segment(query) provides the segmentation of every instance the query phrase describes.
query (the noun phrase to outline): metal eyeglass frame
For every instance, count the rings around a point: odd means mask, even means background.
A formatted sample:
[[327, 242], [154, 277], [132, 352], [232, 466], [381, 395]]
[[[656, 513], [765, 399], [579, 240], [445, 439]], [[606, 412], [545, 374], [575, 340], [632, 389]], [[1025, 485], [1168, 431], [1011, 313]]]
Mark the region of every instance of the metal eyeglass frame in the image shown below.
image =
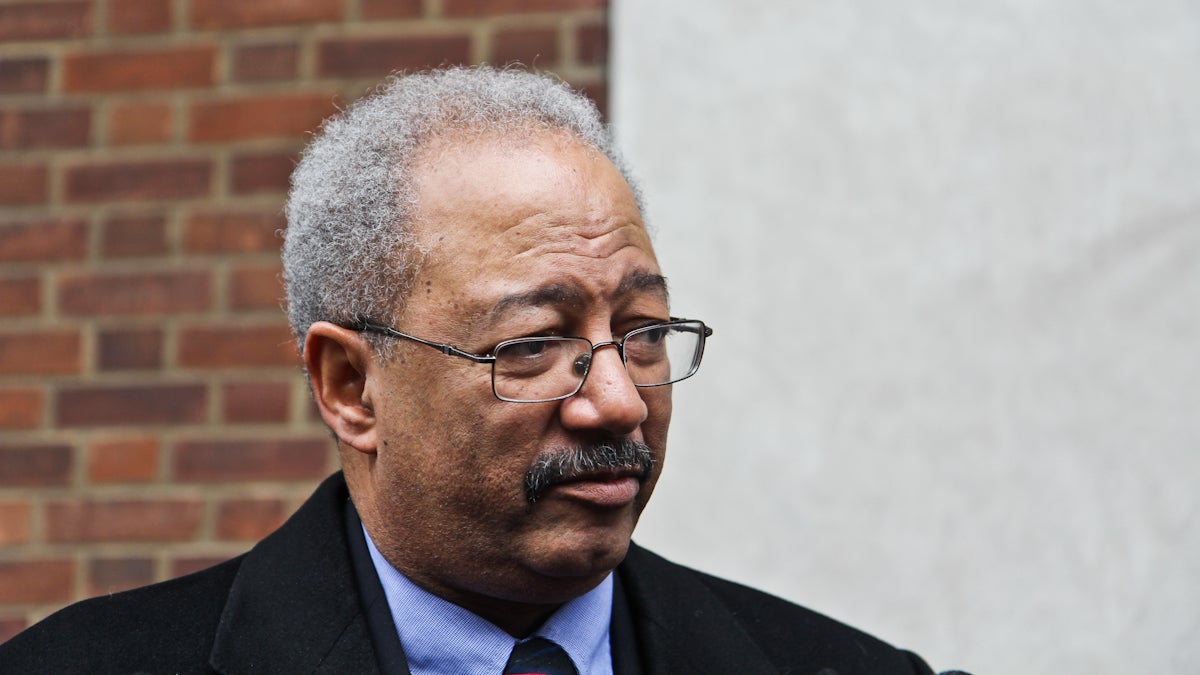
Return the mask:
[[[551, 398], [531, 400], [506, 398], [500, 395], [495, 389], [495, 365], [497, 358], [492, 355], [481, 355], [468, 352], [449, 344], [436, 342], [404, 333], [387, 326], [369, 321], [363, 321], [349, 329], [353, 330], [409, 340], [435, 349], [446, 355], [460, 357], [476, 363], [492, 364], [492, 390], [497, 399], [508, 402], [521, 403], [536, 403], [563, 400], [577, 394], [582, 388], [590, 371], [591, 357], [587, 363], [587, 367], [575, 389], [569, 393]], [[685, 376], [659, 384], [633, 384], [637, 387], [653, 387], [676, 383], [692, 376], [697, 372], [702, 359], [707, 338], [713, 334], [713, 330], [702, 321], [672, 317], [669, 321], [645, 326], [629, 331], [619, 340], [593, 343], [586, 338], [578, 336], [554, 336], [515, 338], [498, 343], [493, 352], [512, 344], [543, 340], [547, 337], [586, 341], [592, 347], [588, 356], [593, 356], [597, 349], [609, 346], [616, 348], [623, 365], [627, 367], [623, 344], [632, 335], [660, 328], [684, 324], [699, 324], [700, 341], [691, 367]]]

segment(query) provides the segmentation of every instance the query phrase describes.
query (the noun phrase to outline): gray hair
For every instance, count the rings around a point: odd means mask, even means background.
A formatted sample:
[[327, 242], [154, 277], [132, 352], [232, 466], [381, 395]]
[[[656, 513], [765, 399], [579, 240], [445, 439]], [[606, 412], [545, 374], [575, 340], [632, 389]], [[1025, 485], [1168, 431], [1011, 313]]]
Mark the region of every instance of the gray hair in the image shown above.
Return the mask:
[[321, 131], [303, 153], [291, 179], [283, 257], [289, 320], [301, 350], [310, 324], [323, 320], [349, 326], [365, 320], [388, 321], [400, 314], [423, 253], [410, 227], [417, 202], [412, 165], [428, 141], [453, 132], [527, 134], [533, 131], [565, 131], [607, 156], [626, 178], [640, 207], [642, 198], [593, 103], [557, 79], [512, 68], [499, 69], [483, 66], [471, 68], [460, 67], [391, 77], [373, 93], [323, 123]]

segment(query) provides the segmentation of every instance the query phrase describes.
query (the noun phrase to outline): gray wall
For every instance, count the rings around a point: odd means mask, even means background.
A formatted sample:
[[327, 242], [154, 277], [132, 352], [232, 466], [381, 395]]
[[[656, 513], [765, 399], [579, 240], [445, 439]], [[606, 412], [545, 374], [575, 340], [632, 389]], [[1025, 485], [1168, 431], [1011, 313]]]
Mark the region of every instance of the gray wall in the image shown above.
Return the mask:
[[623, 145], [643, 180], [677, 314], [707, 319], [717, 330], [700, 375], [676, 388], [677, 407], [665, 477], [636, 539], [682, 562], [769, 589], [922, 652], [936, 668], [963, 667], [978, 673], [1200, 672], [1200, 179], [1200, 5], [1192, 1], [1036, 0], [884, 2], [618, 0], [614, 7], [613, 115]]

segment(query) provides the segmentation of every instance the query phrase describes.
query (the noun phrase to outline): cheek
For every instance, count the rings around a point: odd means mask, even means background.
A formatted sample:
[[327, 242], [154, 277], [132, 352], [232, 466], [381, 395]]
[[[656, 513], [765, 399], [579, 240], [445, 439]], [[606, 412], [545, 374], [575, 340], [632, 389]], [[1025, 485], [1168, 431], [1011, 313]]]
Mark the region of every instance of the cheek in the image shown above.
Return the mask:
[[381, 476], [393, 493], [392, 498], [404, 501], [418, 501], [427, 508], [447, 500], [447, 491], [456, 491], [461, 483], [470, 483], [472, 479], [469, 465], [471, 458], [470, 438], [460, 433], [459, 429], [470, 428], [472, 420], [463, 416], [479, 404], [463, 401], [456, 388], [447, 387], [437, 372], [428, 368], [412, 367], [418, 364], [425, 365], [426, 358], [410, 358], [403, 379], [398, 378], [386, 391], [376, 410], [382, 434], [379, 461]]
[[509, 505], [524, 506], [523, 479], [537, 451], [542, 434], [535, 416], [516, 408], [518, 404], [504, 403], [493, 399], [469, 407], [459, 408], [453, 413], [442, 417], [440, 451], [446, 457], [444, 470], [441, 480], [450, 484], [447, 489], [461, 505], [482, 518]]

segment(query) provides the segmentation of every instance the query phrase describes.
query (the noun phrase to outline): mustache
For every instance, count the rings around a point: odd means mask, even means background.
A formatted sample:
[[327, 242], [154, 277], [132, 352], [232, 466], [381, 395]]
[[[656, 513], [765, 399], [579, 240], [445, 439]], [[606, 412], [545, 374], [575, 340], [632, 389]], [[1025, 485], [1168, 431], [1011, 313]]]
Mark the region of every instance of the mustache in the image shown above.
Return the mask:
[[651, 448], [643, 442], [626, 438], [622, 439], [612, 439], [581, 445], [556, 448], [543, 452], [537, 456], [525, 476], [524, 484], [526, 500], [531, 504], [536, 503], [552, 486], [592, 473], [606, 471], [637, 471], [640, 481], [644, 482], [649, 476], [655, 464]]

